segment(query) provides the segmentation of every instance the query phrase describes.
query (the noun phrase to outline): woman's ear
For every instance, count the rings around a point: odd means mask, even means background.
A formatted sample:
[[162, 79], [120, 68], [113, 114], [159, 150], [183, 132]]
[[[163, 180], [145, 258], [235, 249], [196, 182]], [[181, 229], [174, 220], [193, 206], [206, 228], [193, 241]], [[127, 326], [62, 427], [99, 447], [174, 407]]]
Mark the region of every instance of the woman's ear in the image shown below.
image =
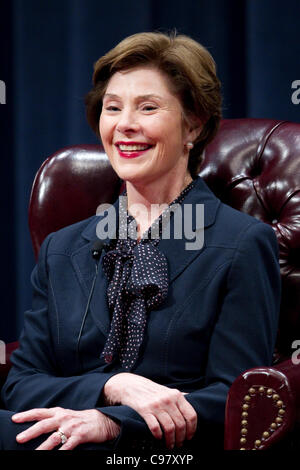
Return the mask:
[[204, 125], [201, 119], [197, 117], [193, 116], [194, 117], [190, 117], [188, 123], [187, 122], [186, 142], [195, 142], [202, 130]]
[[202, 121], [199, 120], [199, 121], [196, 126], [197, 127], [194, 127], [191, 131], [191, 132], [193, 136], [193, 141], [195, 141], [199, 136], [203, 128], [203, 124]]

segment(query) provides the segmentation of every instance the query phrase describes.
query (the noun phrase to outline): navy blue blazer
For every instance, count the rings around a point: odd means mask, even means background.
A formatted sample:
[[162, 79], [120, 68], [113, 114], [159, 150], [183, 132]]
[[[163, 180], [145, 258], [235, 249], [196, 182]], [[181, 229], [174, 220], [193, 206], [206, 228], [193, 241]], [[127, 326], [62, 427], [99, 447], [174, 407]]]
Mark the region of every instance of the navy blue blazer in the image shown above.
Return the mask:
[[[198, 176], [195, 186], [186, 196], [184, 204], [204, 204], [204, 243], [201, 249], [185, 250], [186, 239], [162, 239], [157, 246], [167, 257], [169, 272], [169, 288], [167, 300], [156, 310], [149, 312], [145, 337], [133, 372], [165, 385], [187, 392], [186, 398], [198, 413], [198, 427], [206, 423], [222, 423], [224, 419], [225, 402], [230, 385], [239, 374], [251, 367], [271, 364], [277, 329], [280, 298], [280, 279], [277, 240], [271, 227], [222, 203]], [[97, 408], [121, 423], [121, 433], [116, 445], [129, 436], [136, 436], [149, 432], [146, 424], [137, 412], [127, 406], [103, 406], [101, 394], [105, 382], [114, 374], [123, 371], [120, 366], [105, 363], [100, 356], [109, 331], [110, 319], [106, 297], [107, 282], [100, 262], [93, 295], [80, 340], [78, 341], [83, 318], [95, 273], [95, 262], [91, 255], [91, 248], [96, 236], [96, 228], [100, 217], [95, 216], [49, 235], [42, 245], [38, 263], [32, 274], [33, 294], [33, 307], [25, 315], [24, 329], [20, 341], [20, 347], [12, 356], [13, 365], [2, 391], [2, 398], [7, 409], [19, 411], [37, 407], [50, 407], [59, 406], [75, 410]]]

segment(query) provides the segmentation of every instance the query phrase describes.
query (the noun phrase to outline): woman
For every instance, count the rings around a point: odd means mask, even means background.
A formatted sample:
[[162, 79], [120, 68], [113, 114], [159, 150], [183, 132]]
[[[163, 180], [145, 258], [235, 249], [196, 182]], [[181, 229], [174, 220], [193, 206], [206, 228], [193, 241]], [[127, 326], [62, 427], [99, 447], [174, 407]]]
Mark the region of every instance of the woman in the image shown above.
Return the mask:
[[[1, 431], [3, 448], [73, 449], [96, 448], [100, 450], [119, 449], [135, 441], [138, 449], [141, 441], [169, 449], [200, 447], [205, 435], [223, 425], [226, 396], [231, 383], [242, 371], [255, 366], [271, 364], [277, 328], [280, 285], [276, 237], [268, 226], [221, 203], [197, 175], [203, 150], [216, 134], [221, 115], [220, 85], [216, 76], [214, 62], [207, 50], [188, 37], [144, 32], [125, 39], [95, 64], [93, 88], [87, 98], [87, 115], [90, 124], [100, 137], [114, 170], [126, 183], [125, 225], [120, 197], [112, 208], [118, 215], [117, 235], [95, 249], [94, 242], [106, 212], [50, 235], [44, 241], [32, 279], [34, 290], [33, 309], [26, 313], [25, 325], [19, 348], [12, 357], [13, 366], [1, 395], [8, 411], [2, 411], [0, 423], [5, 423], [6, 435]], [[196, 241], [204, 232], [204, 242], [188, 248], [189, 237], [182, 227], [192, 226]], [[90, 252], [94, 248], [97, 272]], [[134, 236], [120, 236], [129, 229]], [[204, 218], [196, 218], [204, 207]]]

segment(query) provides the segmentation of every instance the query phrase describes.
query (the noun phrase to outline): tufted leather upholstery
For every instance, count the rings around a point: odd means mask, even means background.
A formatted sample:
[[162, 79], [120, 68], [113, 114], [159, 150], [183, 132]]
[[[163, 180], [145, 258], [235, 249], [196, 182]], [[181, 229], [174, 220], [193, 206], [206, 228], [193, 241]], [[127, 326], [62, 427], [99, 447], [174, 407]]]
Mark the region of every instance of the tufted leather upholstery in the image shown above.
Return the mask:
[[[269, 432], [270, 436], [263, 439], [257, 448], [266, 448], [278, 441], [293, 427], [300, 410], [300, 373], [291, 360], [281, 361], [291, 356], [293, 339], [300, 339], [300, 124], [265, 119], [236, 119], [222, 121], [220, 129], [215, 139], [206, 149], [202, 165], [199, 173], [218, 197], [224, 202], [272, 225], [278, 238], [280, 250], [280, 262], [283, 290], [276, 358], [280, 364], [272, 368], [257, 368], [240, 375], [231, 388], [227, 399], [225, 430], [225, 449], [237, 449], [241, 447], [241, 412], [245, 397], [250, 387], [261, 385], [266, 393], [256, 393], [251, 402], [252, 416], [249, 410], [249, 427], [245, 447], [250, 448], [257, 442], [268, 423], [273, 420], [274, 411], [266, 390], [276, 390], [284, 400], [284, 416], [283, 423]], [[85, 145], [62, 149], [46, 160], [37, 174], [33, 186], [29, 208], [29, 222], [34, 251], [37, 257], [41, 243], [47, 234], [60, 228], [95, 214], [97, 206], [104, 202], [112, 203], [120, 192], [121, 182], [113, 171], [106, 156], [100, 146]]]
[[273, 120], [253, 119], [223, 120], [219, 133], [206, 150], [200, 174], [214, 192], [222, 201], [235, 208], [251, 215], [271, 225], [275, 231], [279, 243], [280, 253], [280, 264], [282, 279], [282, 301], [279, 332], [277, 344], [277, 360], [291, 355], [291, 347], [293, 339], [300, 339], [300, 124]]

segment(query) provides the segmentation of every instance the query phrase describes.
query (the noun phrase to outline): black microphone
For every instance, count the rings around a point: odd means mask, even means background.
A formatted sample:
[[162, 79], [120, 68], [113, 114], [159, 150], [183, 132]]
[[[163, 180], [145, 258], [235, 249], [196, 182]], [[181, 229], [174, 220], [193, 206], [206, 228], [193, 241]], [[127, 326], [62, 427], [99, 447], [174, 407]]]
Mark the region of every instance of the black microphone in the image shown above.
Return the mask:
[[95, 260], [99, 260], [101, 255], [102, 250], [104, 245], [104, 243], [102, 240], [98, 239], [94, 241], [92, 249], [92, 256]]
[[[93, 244], [91, 252], [93, 259], [96, 261], [95, 266], [95, 273], [89, 295], [81, 326], [80, 329], [77, 341], [77, 354], [78, 362], [80, 363], [79, 355], [80, 343], [81, 337], [83, 332], [84, 326], [89, 309], [93, 294], [96, 280], [98, 273], [98, 267], [99, 261], [104, 244], [104, 241], [100, 240], [101, 239], [96, 239]], [[81, 369], [83, 369], [82, 364], [81, 365]]]

